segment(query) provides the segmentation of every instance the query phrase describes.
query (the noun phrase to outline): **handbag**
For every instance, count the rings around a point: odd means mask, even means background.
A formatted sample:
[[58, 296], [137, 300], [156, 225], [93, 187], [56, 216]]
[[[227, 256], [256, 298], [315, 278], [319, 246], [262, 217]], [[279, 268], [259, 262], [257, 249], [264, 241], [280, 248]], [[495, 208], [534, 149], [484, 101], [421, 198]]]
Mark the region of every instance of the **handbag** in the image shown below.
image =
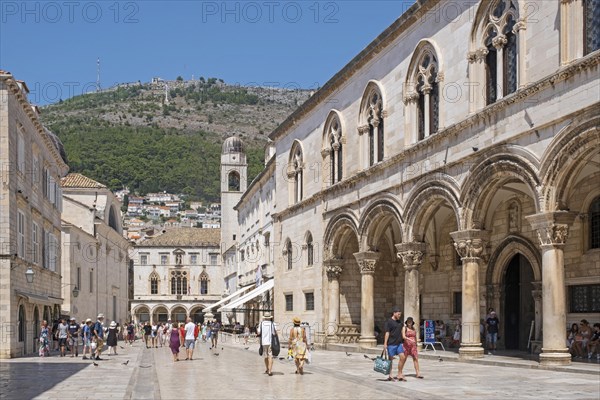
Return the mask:
[[274, 325], [272, 322], [272, 328], [271, 345], [272, 353], [275, 357], [279, 355], [280, 351], [280, 343], [276, 330], [274, 329]]
[[374, 362], [374, 371], [377, 372], [381, 373], [385, 375], [389, 375], [391, 371], [392, 362], [388, 357], [387, 353], [384, 348], [382, 352], [381, 356], [376, 357], [375, 361]]
[[259, 333], [259, 347], [258, 351], [260, 357], [261, 356], [263, 355], [262, 336], [262, 331], [260, 335]]

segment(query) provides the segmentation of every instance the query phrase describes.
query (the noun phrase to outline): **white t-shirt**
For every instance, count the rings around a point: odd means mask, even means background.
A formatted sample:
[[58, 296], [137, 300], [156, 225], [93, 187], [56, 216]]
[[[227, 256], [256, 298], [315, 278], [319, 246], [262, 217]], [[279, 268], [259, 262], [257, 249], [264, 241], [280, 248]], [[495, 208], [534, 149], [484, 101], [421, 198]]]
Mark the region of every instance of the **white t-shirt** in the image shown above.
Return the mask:
[[271, 335], [275, 332], [275, 328], [274, 323], [270, 320], [266, 320], [262, 321], [260, 326], [261, 340], [263, 346], [266, 345], [271, 345]]
[[185, 326], [184, 328], [186, 333], [185, 334], [185, 340], [195, 340], [194, 332], [195, 330], [195, 324], [192, 322], [188, 322]]

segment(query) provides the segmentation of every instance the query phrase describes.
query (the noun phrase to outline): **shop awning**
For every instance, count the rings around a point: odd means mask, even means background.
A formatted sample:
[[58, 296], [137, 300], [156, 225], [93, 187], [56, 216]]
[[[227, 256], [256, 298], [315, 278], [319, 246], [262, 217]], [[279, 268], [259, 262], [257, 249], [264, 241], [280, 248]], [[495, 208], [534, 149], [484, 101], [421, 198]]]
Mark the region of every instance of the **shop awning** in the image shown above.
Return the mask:
[[232, 300], [237, 297], [245, 293], [253, 287], [254, 287], [254, 284], [241, 288], [232, 294], [224, 298], [216, 303], [209, 306], [202, 310], [205, 313], [209, 312], [213, 309], [219, 306], [221, 306]]
[[62, 303], [62, 299], [48, 296], [46, 295], [42, 295], [25, 292], [19, 290], [15, 290], [16, 294], [21, 297], [25, 298], [28, 302], [37, 304], [41, 304], [51, 306]]
[[239, 307], [249, 301], [271, 289], [274, 287], [274, 278], [265, 282], [258, 287], [247, 293], [238, 299], [218, 309], [218, 312], [223, 312], [230, 311]]

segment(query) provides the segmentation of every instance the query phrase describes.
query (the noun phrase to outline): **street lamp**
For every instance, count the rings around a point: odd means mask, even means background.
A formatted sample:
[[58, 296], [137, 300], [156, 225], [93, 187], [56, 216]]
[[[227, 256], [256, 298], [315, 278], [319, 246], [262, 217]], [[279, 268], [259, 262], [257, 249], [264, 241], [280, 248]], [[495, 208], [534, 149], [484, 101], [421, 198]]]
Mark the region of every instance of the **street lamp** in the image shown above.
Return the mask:
[[27, 283], [33, 283], [33, 281], [35, 273], [31, 267], [32, 266], [29, 266], [25, 273]]
[[73, 291], [72, 289], [72, 294], [74, 298], [77, 298], [79, 294], [79, 290], [76, 284], [64, 284], [60, 287], [63, 288], [66, 286], [74, 286]]

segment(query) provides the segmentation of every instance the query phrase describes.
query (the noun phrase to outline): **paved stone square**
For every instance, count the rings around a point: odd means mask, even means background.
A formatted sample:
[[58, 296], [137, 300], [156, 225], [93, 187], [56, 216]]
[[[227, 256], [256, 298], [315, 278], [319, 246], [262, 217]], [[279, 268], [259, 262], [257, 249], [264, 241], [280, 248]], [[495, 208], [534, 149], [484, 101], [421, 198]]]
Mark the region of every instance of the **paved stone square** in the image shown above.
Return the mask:
[[486, 356], [482, 364], [459, 362], [450, 356], [422, 357], [420, 361], [424, 380], [415, 379], [411, 360], [404, 369], [408, 382], [387, 382], [384, 376], [372, 371], [372, 361], [362, 352], [327, 351], [317, 350], [313, 353], [313, 364], [306, 366], [304, 376], [296, 375], [293, 363], [280, 357], [274, 362], [273, 377], [265, 376], [262, 358], [257, 355], [257, 344], [232, 343], [230, 339], [212, 351], [207, 343], [198, 342], [193, 361], [173, 362], [168, 348], [146, 349], [140, 341], [132, 346], [122, 345], [117, 356], [106, 356], [94, 366], [91, 361], [55, 356], [44, 359], [30, 357], [8, 360], [0, 362], [0, 399], [87, 399], [239, 399], [250, 398], [273, 399], [350, 399], [415, 398], [424, 399], [455, 398], [478, 399], [486, 398], [541, 399], [597, 399], [600, 395], [600, 365], [594, 361], [575, 365], [570, 372], [530, 368], [526, 361], [513, 360], [501, 361], [504, 357]]

